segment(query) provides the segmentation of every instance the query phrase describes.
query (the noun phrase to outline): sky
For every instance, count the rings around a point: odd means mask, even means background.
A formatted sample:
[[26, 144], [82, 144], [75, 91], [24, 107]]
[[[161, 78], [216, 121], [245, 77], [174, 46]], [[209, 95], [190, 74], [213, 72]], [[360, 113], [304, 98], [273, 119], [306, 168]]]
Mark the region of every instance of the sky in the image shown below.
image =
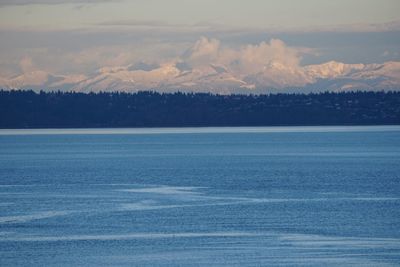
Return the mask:
[[253, 27], [260, 28], [267, 27], [290, 28], [362, 23], [383, 23], [397, 20], [400, 7], [399, 1], [395, 0], [304, 0], [300, 1], [286, 0], [217, 0], [156, 0], [106, 1], [74, 0], [70, 1], [50, 0], [1, 0], [0, 5], [2, 6], [1, 15], [2, 26], [14, 28], [54, 29], [87, 27], [95, 24], [108, 23], [159, 23], [175, 25], [220, 24], [235, 27]]
[[[78, 75], [90, 77], [102, 70], [130, 66], [153, 66], [164, 66], [181, 63], [199, 71], [212, 64], [225, 68], [237, 79], [250, 79], [249, 76], [259, 72], [267, 66], [282, 64], [286, 67], [297, 68], [334, 61], [346, 64], [382, 64], [386, 62], [400, 61], [400, 0], [304, 0], [300, 1], [284, 0], [134, 0], [97, 1], [91, 0], [0, 0], [0, 82], [5, 83], [18, 76], [37, 71], [42, 71], [59, 75]], [[283, 76], [279, 78], [282, 82], [265, 82], [266, 86], [297, 85], [305, 83], [312, 78], [306, 77], [300, 82], [291, 82], [293, 78], [270, 73]], [[264, 57], [264, 61], [254, 63], [260, 68], [251, 73], [244, 73], [245, 69], [254, 67], [250, 57]], [[194, 60], [194, 53], [203, 53]], [[135, 80], [144, 80], [135, 73]], [[151, 85], [160, 84], [160, 78], [151, 77], [159, 82]]]

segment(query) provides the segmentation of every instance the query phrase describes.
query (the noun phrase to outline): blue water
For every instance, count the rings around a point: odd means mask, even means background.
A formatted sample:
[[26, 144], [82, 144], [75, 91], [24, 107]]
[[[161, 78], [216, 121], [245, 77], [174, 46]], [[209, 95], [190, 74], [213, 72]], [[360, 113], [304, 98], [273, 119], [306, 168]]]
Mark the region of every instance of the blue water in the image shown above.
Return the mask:
[[0, 266], [400, 266], [400, 126], [386, 127], [300, 127], [250, 128], [61, 130], [0, 130]]

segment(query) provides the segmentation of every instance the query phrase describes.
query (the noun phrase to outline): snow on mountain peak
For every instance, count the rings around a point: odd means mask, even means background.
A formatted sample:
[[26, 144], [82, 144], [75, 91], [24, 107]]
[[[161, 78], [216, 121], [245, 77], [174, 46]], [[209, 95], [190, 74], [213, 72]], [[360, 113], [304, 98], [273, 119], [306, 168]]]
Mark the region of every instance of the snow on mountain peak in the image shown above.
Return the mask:
[[396, 90], [400, 88], [400, 62], [387, 62], [383, 64], [348, 64], [332, 61], [317, 65], [311, 65], [303, 66], [286, 64], [278, 60], [272, 60], [252, 72], [242, 73], [229, 66], [211, 63], [183, 69], [177, 62], [171, 62], [158, 65], [110, 67], [101, 68], [95, 73], [89, 76], [81, 75], [56, 75], [43, 71], [35, 71], [26, 73], [10, 79], [0, 78], [0, 86], [6, 89], [39, 89], [87, 91], [105, 91], [110, 90], [135, 91], [148, 89], [153, 90], [167, 90], [186, 89], [197, 91], [228, 92], [239, 88], [251, 90], [258, 88], [272, 88], [279, 89], [312, 86], [321, 90], [344, 90], [357, 89]]
[[314, 78], [334, 78], [347, 75], [354, 71], [359, 71], [365, 68], [365, 64], [346, 64], [339, 62], [334, 61], [330, 61], [328, 62], [323, 64], [315, 65], [311, 65], [304, 67], [304, 68], [308, 75], [309, 75]]

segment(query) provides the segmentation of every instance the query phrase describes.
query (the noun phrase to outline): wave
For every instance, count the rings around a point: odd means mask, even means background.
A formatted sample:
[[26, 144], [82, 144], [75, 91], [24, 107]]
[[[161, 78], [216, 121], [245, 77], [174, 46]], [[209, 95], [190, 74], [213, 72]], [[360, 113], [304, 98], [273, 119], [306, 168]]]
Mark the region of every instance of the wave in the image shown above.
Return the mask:
[[0, 238], [0, 242], [10, 241], [37, 242], [46, 242], [69, 241], [87, 241], [94, 240], [99, 241], [120, 240], [143, 239], [166, 239], [173, 238], [171, 239], [182, 238], [206, 238], [213, 237], [217, 238], [236, 237], [254, 237], [259, 235], [257, 233], [239, 232], [199, 232], [195, 233], [191, 232], [185, 233], [140, 233], [113, 235], [79, 235], [57, 236], [44, 236], [14, 237]]
[[25, 215], [6, 216], [0, 217], [0, 223], [20, 223], [27, 222], [35, 220], [44, 219], [58, 216], [62, 216], [70, 214], [72, 212], [64, 211], [49, 211], [45, 212], [42, 212], [33, 214]]

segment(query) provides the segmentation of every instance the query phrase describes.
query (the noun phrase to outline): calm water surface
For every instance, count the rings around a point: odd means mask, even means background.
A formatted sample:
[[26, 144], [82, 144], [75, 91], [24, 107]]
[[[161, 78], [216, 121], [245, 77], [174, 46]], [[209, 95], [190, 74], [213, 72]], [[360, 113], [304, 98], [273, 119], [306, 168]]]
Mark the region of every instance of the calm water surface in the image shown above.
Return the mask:
[[400, 126], [382, 127], [320, 127], [149, 129], [49, 130], [0, 130], [0, 266], [400, 266]]

